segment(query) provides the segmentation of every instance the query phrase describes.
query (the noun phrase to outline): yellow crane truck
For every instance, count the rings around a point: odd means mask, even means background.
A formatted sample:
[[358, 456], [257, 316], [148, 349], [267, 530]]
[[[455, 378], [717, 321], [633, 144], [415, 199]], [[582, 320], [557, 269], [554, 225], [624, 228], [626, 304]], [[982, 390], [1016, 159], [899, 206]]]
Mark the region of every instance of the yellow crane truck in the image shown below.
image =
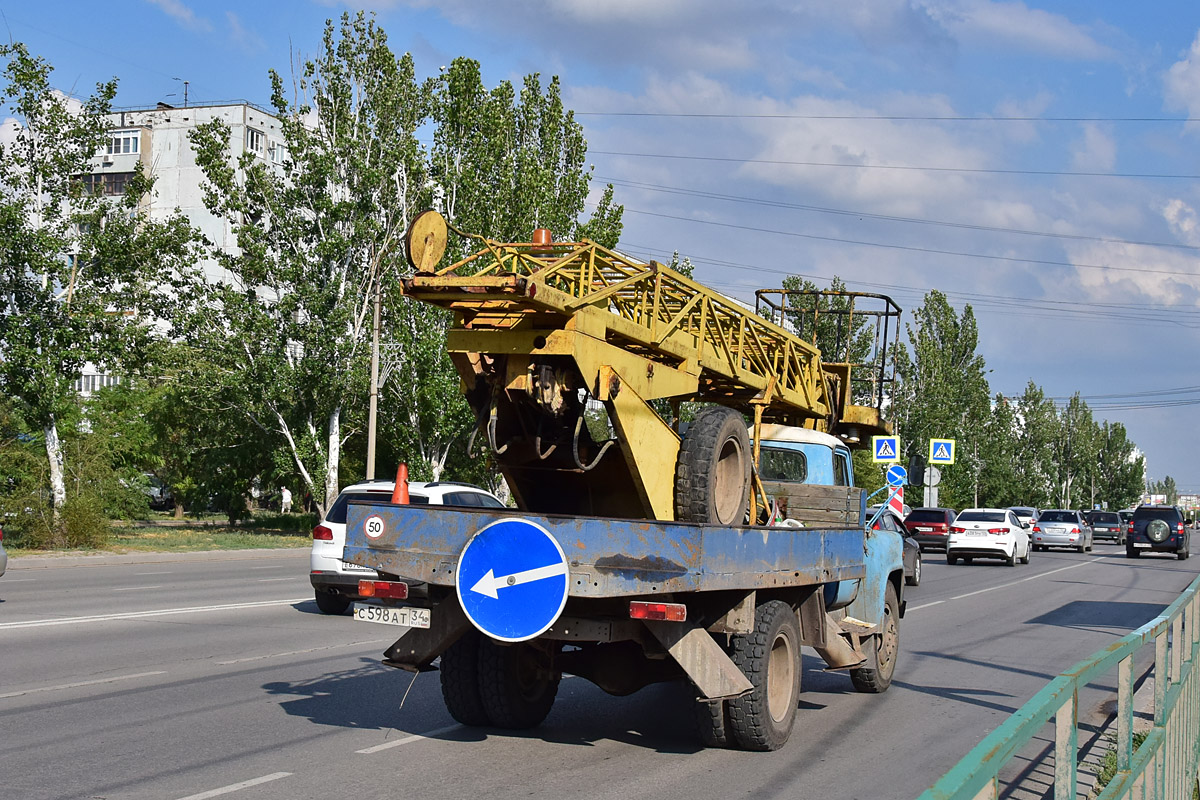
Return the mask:
[[[655, 262], [642, 263], [591, 242], [556, 242], [542, 229], [524, 244], [479, 239], [479, 251], [439, 270], [450, 232], [443, 216], [426, 211], [406, 234], [413, 275], [402, 283], [406, 296], [453, 312], [446, 344], [478, 423], [476, 434], [504, 475], [518, 508], [503, 510], [351, 503], [344, 559], [383, 573], [360, 587], [359, 619], [400, 626], [383, 663], [410, 671], [438, 670], [447, 710], [463, 725], [533, 728], [549, 713], [563, 672], [583, 677], [613, 695], [626, 695], [658, 681], [688, 680], [694, 688], [697, 732], [707, 745], [771, 751], [787, 742], [798, 710], [802, 645], [814, 647], [831, 669], [846, 670], [859, 691], [882, 692], [893, 679], [903, 607], [902, 542], [893, 532], [868, 530], [863, 492], [854, 487], [849, 447], [889, 430], [884, 420], [900, 311], [886, 296], [844, 292], [836, 304], [816, 302], [820, 293], [760, 292], [757, 312]], [[869, 359], [823, 359], [817, 343], [871, 343]]]

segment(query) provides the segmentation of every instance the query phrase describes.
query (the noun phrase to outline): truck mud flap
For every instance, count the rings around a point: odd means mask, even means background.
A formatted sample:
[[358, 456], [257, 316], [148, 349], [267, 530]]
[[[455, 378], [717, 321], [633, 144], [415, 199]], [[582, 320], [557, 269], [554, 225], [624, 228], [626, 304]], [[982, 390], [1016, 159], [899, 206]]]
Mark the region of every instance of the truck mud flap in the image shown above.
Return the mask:
[[[856, 645], [851, 642], [844, 633], [843, 625], [826, 613], [824, 617], [825, 630], [824, 645], [814, 648], [826, 663], [829, 670], [841, 670], [858, 667], [864, 662], [866, 657]], [[858, 636], [852, 636], [852, 640], [857, 641]]]
[[431, 662], [462, 636], [471, 625], [455, 596], [451, 594], [433, 607], [431, 615], [431, 627], [427, 629], [411, 628], [384, 652], [383, 664], [413, 672], [432, 671]]
[[688, 627], [675, 622], [644, 621], [647, 628], [683, 669], [704, 697], [710, 700], [733, 699], [753, 692], [753, 685], [707, 631], [701, 627]]

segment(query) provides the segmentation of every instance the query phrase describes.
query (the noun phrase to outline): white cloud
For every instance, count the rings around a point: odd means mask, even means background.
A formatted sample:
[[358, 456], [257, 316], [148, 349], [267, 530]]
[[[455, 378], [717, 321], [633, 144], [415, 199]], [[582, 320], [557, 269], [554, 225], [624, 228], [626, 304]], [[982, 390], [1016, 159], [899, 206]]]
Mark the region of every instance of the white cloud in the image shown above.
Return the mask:
[[[1200, 32], [1198, 32], [1187, 55], [1170, 67], [1164, 77], [1164, 88], [1167, 107], [1185, 111], [1192, 117], [1200, 116]], [[1194, 129], [1199, 126], [1190, 126]]]
[[1114, 58], [1117, 54], [1111, 48], [1098, 42], [1088, 31], [1062, 15], [1028, 7], [1022, 2], [993, 2], [989, 0], [923, 0], [922, 7], [961, 43], [996, 48], [1012, 47], [1062, 58], [1090, 60], [1105, 60]]
[[145, 0], [150, 4], [158, 7], [165, 13], [187, 29], [204, 32], [212, 31], [213, 25], [205, 18], [196, 16], [192, 9], [180, 0]]
[[1082, 138], [1074, 143], [1072, 158], [1073, 164], [1076, 170], [1107, 172], [1112, 171], [1116, 163], [1117, 146], [1115, 140], [1110, 133], [1094, 123], [1084, 123]]
[[0, 146], [6, 147], [15, 142], [21, 129], [21, 124], [15, 117], [8, 117], [0, 122]]
[[1200, 246], [1200, 216], [1194, 208], [1179, 198], [1174, 198], [1167, 202], [1163, 209], [1163, 217], [1168, 223], [1172, 231], [1182, 242], [1193, 246]]
[[244, 52], [251, 54], [257, 53], [267, 49], [264, 41], [258, 34], [245, 28], [236, 14], [227, 10], [226, 15], [229, 28], [230, 39], [235, 46]]

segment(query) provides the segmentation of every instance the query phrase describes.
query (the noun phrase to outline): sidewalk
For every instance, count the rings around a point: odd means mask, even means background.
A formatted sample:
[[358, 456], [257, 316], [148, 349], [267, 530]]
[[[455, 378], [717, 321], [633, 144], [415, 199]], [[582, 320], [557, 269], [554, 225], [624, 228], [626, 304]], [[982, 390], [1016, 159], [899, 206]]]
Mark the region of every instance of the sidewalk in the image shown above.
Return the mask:
[[286, 558], [307, 559], [310, 554], [310, 547], [272, 548], [236, 550], [156, 552], [102, 553], [84, 555], [69, 553], [23, 556], [9, 556], [8, 571], [27, 569], [46, 569], [64, 567], [162, 563], [184, 561], [224, 561], [272, 558]]

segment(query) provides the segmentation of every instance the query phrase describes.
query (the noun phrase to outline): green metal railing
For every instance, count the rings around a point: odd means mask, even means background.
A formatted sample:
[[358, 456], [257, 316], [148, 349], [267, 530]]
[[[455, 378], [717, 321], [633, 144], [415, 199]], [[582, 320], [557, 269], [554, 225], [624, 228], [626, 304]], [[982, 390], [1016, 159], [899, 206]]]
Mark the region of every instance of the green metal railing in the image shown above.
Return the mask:
[[[1200, 672], [1197, 668], [1200, 640], [1200, 576], [1162, 614], [1105, 649], [1060, 674], [970, 752], [917, 800], [994, 800], [1002, 795], [1000, 771], [1053, 720], [1055, 733], [1053, 760], [1053, 799], [1076, 800], [1078, 789], [1078, 701], [1080, 689], [1116, 670], [1118, 691], [1115, 743], [1117, 773], [1095, 799], [1136, 798], [1140, 800], [1191, 800], [1196, 783], [1200, 740]], [[1135, 750], [1133, 736], [1135, 676], [1134, 659], [1140, 650], [1154, 643], [1154, 695], [1153, 726]]]

